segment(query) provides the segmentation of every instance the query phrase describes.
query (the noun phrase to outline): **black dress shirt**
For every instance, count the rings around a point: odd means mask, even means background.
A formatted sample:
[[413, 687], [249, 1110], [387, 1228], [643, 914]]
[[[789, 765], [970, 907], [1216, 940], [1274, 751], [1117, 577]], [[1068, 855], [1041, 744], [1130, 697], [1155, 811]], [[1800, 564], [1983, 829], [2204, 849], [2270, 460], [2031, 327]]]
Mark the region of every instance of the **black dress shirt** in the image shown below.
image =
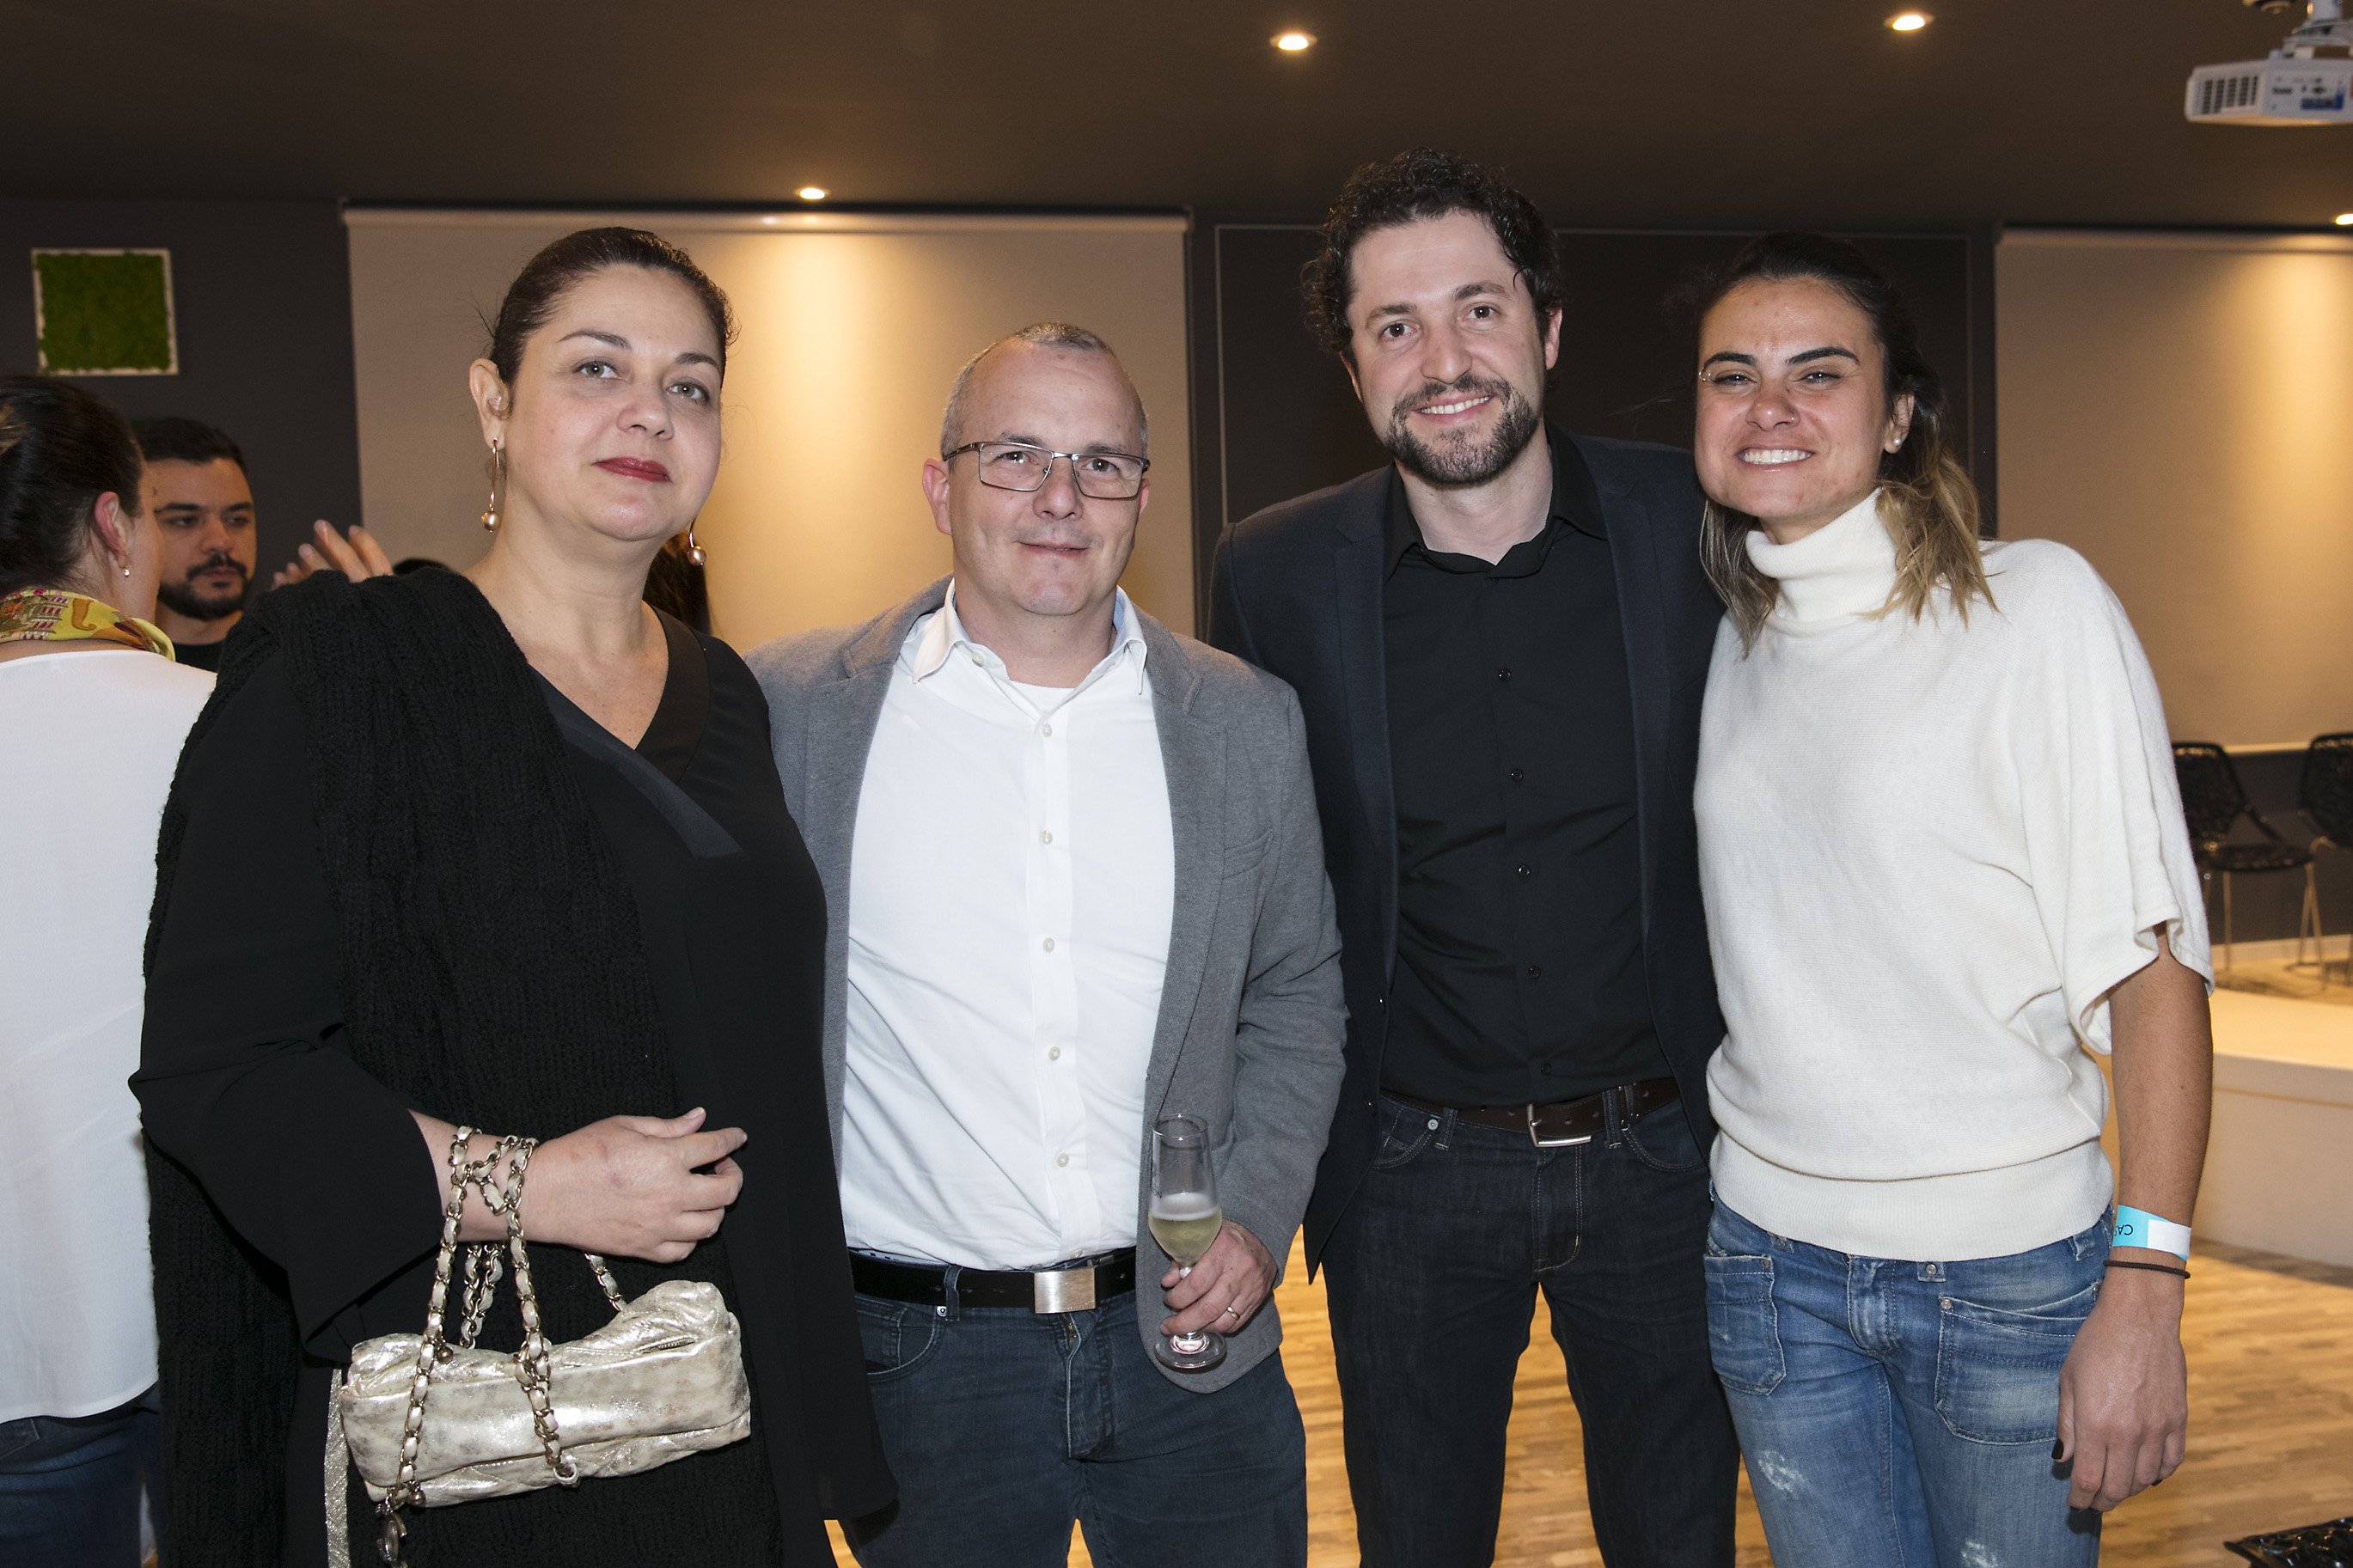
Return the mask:
[[1566, 1100], [1669, 1072], [1654, 1029], [1642, 961], [1634, 720], [1610, 547], [1591, 478], [1572, 444], [1551, 434], [1554, 494], [1543, 531], [1494, 563], [1427, 547], [1401, 479], [1391, 476], [1384, 603], [1385, 666], [1398, 864], [1397, 951], [1382, 1078], [1384, 1087], [1444, 1104], [1465, 1106]]

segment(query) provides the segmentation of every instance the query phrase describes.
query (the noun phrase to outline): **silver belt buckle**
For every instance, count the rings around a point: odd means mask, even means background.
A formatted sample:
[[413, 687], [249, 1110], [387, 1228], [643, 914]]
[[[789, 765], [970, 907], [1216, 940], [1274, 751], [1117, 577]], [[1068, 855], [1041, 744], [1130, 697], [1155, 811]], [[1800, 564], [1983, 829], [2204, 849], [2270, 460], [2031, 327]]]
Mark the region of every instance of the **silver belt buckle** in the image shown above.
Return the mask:
[[1032, 1273], [1033, 1312], [1041, 1314], [1071, 1312], [1092, 1310], [1096, 1303], [1094, 1266]]
[[1593, 1135], [1588, 1134], [1559, 1139], [1546, 1140], [1538, 1135], [1536, 1121], [1536, 1105], [1530, 1101], [1525, 1107], [1529, 1136], [1534, 1145], [1539, 1148], [1547, 1148], [1580, 1145], [1591, 1141]]

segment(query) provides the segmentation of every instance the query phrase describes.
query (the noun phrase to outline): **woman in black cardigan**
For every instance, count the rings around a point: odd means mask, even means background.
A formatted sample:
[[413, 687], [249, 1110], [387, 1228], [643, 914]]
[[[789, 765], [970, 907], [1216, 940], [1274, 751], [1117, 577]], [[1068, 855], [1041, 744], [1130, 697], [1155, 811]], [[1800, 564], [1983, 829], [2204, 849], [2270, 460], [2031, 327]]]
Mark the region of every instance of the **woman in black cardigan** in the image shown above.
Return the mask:
[[[607, 1255], [628, 1299], [669, 1278], [713, 1283], [740, 1320], [753, 1398], [750, 1438], [638, 1475], [404, 1514], [411, 1564], [829, 1564], [821, 1519], [872, 1512], [893, 1495], [872, 1427], [847, 1279], [818, 1050], [824, 899], [773, 770], [762, 694], [733, 650], [640, 604], [649, 562], [700, 510], [720, 460], [718, 397], [731, 326], [723, 296], [681, 251], [641, 231], [602, 228], [556, 241], [518, 277], [470, 382], [492, 458], [491, 552], [464, 577], [432, 571], [353, 584], [332, 572], [266, 596], [240, 626], [183, 759], [163, 831], [140, 1095], [148, 1135], [174, 1568], [327, 1561], [322, 1459], [332, 1377], [359, 1342], [423, 1326], [455, 1128], [538, 1138], [521, 1205], [547, 1338], [574, 1340], [611, 1317], [581, 1250]], [[355, 1477], [344, 1476], [353, 1562], [375, 1561], [378, 1521]], [[491, 1313], [480, 1343], [512, 1347], [522, 1331], [512, 1287]], [[498, 1240], [504, 1226], [470, 1195], [460, 1240]]]

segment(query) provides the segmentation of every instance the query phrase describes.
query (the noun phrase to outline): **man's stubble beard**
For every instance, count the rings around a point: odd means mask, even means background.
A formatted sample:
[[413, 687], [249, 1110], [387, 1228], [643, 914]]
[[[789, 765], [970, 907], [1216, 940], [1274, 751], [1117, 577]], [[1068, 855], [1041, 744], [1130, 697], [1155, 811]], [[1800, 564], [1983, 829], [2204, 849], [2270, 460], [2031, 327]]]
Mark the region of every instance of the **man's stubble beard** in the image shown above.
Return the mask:
[[[1524, 399], [1508, 382], [1481, 379], [1464, 381], [1434, 390], [1428, 388], [1394, 407], [1382, 444], [1402, 468], [1430, 483], [1452, 487], [1473, 487], [1492, 481], [1518, 458], [1543, 426], [1540, 408]], [[1465, 394], [1492, 395], [1500, 406], [1500, 416], [1490, 437], [1475, 445], [1466, 441], [1451, 442], [1443, 448], [1435, 448], [1413, 435], [1407, 422], [1411, 409]]]
[[[248, 574], [234, 593], [215, 597], [200, 596], [185, 578], [176, 582], [166, 581], [157, 584], [157, 602], [176, 615], [198, 622], [216, 621], [239, 613], [243, 609], [250, 586], [250, 577]], [[214, 563], [208, 563], [197, 570], [209, 570]]]

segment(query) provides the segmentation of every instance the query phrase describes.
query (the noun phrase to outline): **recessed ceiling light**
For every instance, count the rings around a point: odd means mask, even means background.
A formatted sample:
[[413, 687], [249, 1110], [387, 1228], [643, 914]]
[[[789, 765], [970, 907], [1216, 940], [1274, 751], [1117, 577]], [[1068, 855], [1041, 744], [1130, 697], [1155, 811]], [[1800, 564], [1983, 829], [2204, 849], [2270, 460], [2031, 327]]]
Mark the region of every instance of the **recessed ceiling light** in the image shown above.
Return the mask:
[[1888, 19], [1887, 26], [1894, 30], [1900, 32], [1915, 32], [1926, 27], [1933, 18], [1927, 14], [1915, 11], [1897, 14]]
[[807, 185], [800, 188], [797, 194], [803, 201], [818, 202], [827, 198], [828, 193], [826, 188], [815, 185]]
[[2337, 215], [2334, 220], [2336, 226], [2353, 227], [2353, 212], [2348, 212]]
[[1315, 42], [1314, 36], [1300, 31], [1288, 31], [1274, 37], [1271, 41], [1274, 47], [1282, 51], [1295, 53], [1305, 51]]

